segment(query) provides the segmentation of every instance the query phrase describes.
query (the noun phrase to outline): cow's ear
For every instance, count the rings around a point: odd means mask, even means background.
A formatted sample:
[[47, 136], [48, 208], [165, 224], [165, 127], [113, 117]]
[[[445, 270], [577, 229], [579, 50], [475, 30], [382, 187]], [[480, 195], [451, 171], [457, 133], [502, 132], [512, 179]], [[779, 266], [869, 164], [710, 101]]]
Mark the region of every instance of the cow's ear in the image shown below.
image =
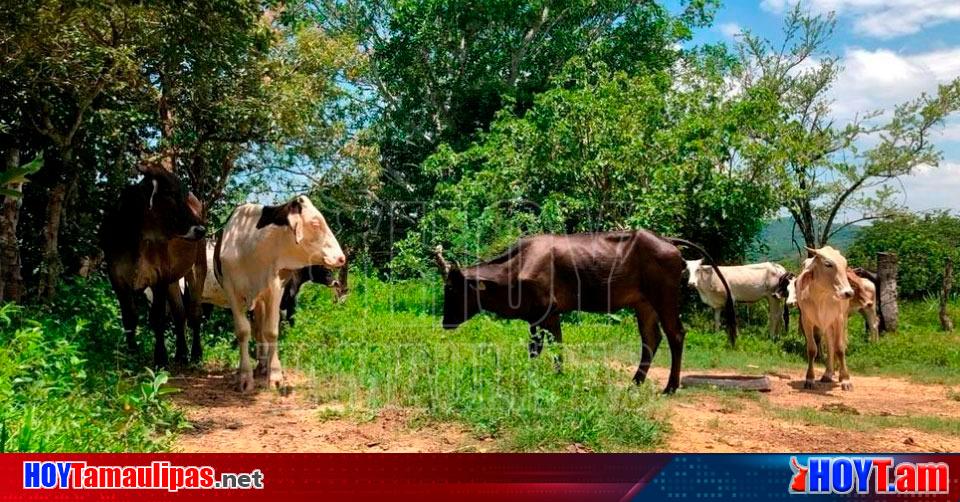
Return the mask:
[[304, 224], [302, 215], [299, 211], [295, 213], [291, 212], [287, 216], [288, 224], [291, 228], [294, 234], [296, 243], [300, 244], [304, 237]]

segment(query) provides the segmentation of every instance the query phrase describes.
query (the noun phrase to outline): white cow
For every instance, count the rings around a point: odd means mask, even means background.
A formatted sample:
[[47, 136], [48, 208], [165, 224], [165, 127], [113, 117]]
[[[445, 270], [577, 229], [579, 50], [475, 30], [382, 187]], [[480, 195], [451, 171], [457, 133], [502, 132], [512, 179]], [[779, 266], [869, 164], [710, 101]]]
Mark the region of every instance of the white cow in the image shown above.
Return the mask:
[[827, 347], [827, 368], [821, 380], [832, 383], [834, 362], [839, 366], [839, 378], [842, 390], [853, 390], [845, 359], [845, 352], [847, 344], [847, 322], [851, 299], [856, 295], [848, 279], [846, 259], [834, 248], [827, 246], [820, 249], [808, 249], [814, 256], [797, 277], [795, 283], [795, 295], [800, 313], [801, 329], [805, 337], [807, 345], [808, 368], [803, 388], [810, 389], [814, 388], [814, 375], [813, 364], [818, 352], [819, 338], [823, 337]]
[[[781, 297], [777, 295], [780, 279], [788, 273], [783, 266], [769, 262], [739, 266], [725, 266], [719, 267], [730, 288], [734, 301], [738, 303], [753, 303], [766, 298], [769, 308], [768, 328], [772, 334], [777, 334], [781, 329], [784, 309]], [[702, 301], [714, 310], [715, 328], [720, 329], [720, 313], [726, 301], [725, 289], [711, 267], [702, 265], [702, 260], [686, 261], [689, 274], [688, 284], [697, 290]]]
[[[345, 264], [346, 258], [336, 238], [323, 216], [306, 196], [300, 196], [281, 206], [243, 205], [234, 210], [215, 249], [214, 270], [233, 315], [234, 325], [240, 350], [239, 385], [242, 392], [252, 390], [255, 385], [248, 347], [251, 331], [256, 336], [258, 366], [266, 369], [269, 384], [278, 387], [282, 382], [282, 367], [278, 356], [279, 312], [283, 283], [289, 271], [318, 264], [335, 269]], [[253, 327], [246, 316], [253, 309]]]

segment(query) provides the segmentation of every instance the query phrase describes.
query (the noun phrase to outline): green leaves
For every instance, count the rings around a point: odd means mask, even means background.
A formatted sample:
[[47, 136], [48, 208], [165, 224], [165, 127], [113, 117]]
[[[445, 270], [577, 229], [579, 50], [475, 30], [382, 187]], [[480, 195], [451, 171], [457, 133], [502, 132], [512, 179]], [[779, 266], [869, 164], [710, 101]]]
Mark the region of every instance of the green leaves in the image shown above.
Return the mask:
[[39, 171], [43, 164], [43, 158], [41, 154], [25, 165], [13, 168], [0, 172], [0, 194], [7, 197], [18, 198], [22, 196], [22, 191], [14, 190], [6, 187], [12, 184], [28, 182], [26, 177]]
[[665, 234], [680, 235], [705, 243], [718, 256], [736, 260], [749, 247], [773, 206], [768, 187], [749, 178], [749, 170], [732, 162], [729, 151], [744, 143], [748, 130], [742, 126], [739, 105], [718, 98], [719, 84], [701, 80], [699, 87], [682, 89], [670, 86], [670, 76], [662, 74], [639, 77], [602, 71], [581, 76], [577, 87], [556, 87], [537, 96], [534, 106], [521, 117], [501, 112], [486, 135], [460, 154], [444, 144], [424, 164], [425, 169], [454, 181], [439, 183], [433, 204], [419, 224], [417, 232], [398, 244], [392, 270], [401, 274], [426, 270], [425, 250], [439, 243], [465, 263], [500, 252], [522, 235], [546, 232], [564, 233], [646, 227]]

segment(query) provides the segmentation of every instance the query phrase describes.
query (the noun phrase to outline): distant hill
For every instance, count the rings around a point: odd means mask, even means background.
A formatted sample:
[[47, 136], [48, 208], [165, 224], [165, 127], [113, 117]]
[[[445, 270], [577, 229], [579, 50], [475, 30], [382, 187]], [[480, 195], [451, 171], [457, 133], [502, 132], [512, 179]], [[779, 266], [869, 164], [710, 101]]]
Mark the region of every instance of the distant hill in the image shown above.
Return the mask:
[[[778, 262], [787, 260], [791, 261], [797, 258], [797, 249], [792, 239], [793, 219], [789, 217], [770, 220], [761, 232], [760, 241], [767, 249], [752, 250], [748, 255], [749, 261], [773, 261]], [[851, 226], [845, 228], [831, 238], [830, 245], [842, 251], [846, 251], [856, 238], [860, 228], [856, 226]], [[803, 243], [798, 230], [795, 235], [797, 241]]]

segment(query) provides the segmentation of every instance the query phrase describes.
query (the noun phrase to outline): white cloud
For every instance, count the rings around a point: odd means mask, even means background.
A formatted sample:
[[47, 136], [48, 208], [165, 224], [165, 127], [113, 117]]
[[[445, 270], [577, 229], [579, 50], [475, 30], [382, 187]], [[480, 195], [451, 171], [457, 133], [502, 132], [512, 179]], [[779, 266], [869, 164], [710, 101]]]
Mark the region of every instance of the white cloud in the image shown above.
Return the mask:
[[870, 50], [859, 48], [848, 48], [842, 61], [844, 69], [831, 91], [831, 95], [834, 100], [834, 113], [840, 119], [850, 119], [854, 114], [879, 109], [888, 109], [896, 104], [915, 98], [923, 92], [934, 93], [939, 85], [960, 77], [960, 46], [946, 49], [914, 54], [899, 54], [887, 49]]
[[914, 174], [902, 177], [901, 181], [905, 194], [905, 203], [911, 210], [951, 209], [955, 211], [960, 211], [960, 202], [956, 195], [960, 190], [960, 161], [956, 162], [941, 162], [940, 166], [936, 168], [925, 166], [920, 167], [914, 170]]
[[[802, 3], [803, 7], [818, 13], [836, 12], [838, 16], [852, 17], [855, 31], [870, 36], [880, 38], [890, 38], [915, 33], [926, 27], [960, 19], [960, 3], [956, 0], [808, 0]], [[797, 2], [788, 0], [761, 0], [761, 7], [770, 12], [783, 13]]]
[[722, 23], [717, 27], [724, 36], [728, 38], [735, 38], [743, 32], [742, 28], [739, 24], [731, 22], [726, 23]]

